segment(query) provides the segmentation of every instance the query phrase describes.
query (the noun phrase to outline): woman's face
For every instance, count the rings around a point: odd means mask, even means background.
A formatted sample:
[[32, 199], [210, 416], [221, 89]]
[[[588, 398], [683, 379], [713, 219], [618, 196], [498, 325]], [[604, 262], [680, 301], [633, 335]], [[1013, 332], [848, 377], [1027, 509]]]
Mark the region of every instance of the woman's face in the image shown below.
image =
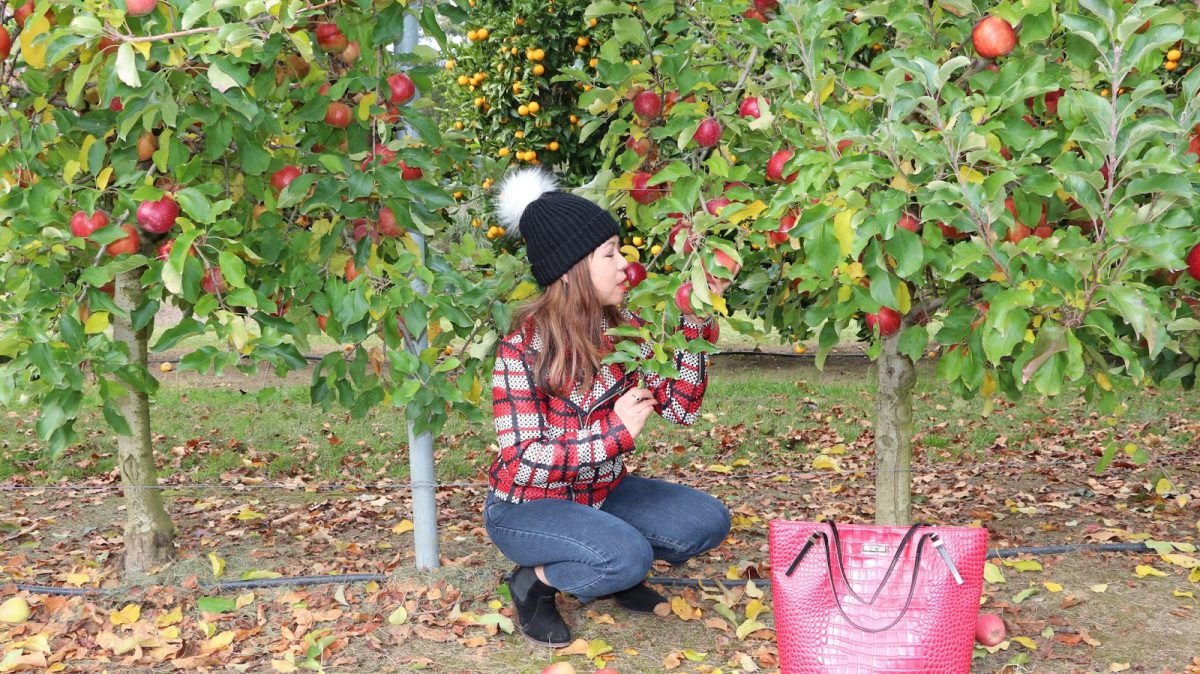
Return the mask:
[[594, 251], [589, 258], [591, 280], [598, 296], [604, 305], [619, 305], [624, 297], [626, 279], [625, 272], [628, 263], [618, 250], [619, 240], [617, 236], [613, 236]]

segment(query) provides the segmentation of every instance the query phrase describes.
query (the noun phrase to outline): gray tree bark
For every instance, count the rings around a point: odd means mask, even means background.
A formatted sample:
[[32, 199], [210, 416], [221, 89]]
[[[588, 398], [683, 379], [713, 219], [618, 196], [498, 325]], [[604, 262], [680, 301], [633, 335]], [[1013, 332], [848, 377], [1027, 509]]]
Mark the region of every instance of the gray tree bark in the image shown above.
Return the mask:
[[875, 427], [876, 477], [876, 524], [890, 526], [908, 526], [911, 522], [911, 469], [913, 429], [912, 392], [915, 382], [915, 368], [911, 359], [898, 351], [900, 331], [883, 339], [881, 356], [878, 362], [878, 378], [877, 415]]
[[[124, 567], [127, 574], [142, 574], [174, 557], [175, 529], [163, 504], [156, 473], [150, 430], [149, 398], [147, 394], [131, 390], [115, 403], [131, 429], [130, 436], [118, 435], [118, 460], [127, 514], [124, 537], [125, 551]], [[139, 269], [117, 275], [115, 301], [127, 316], [114, 316], [113, 327], [114, 340], [127, 344], [132, 361], [146, 368], [148, 361], [148, 342], [153, 323], [136, 332], [128, 315], [144, 300]], [[140, 485], [153, 485], [146, 489]]]

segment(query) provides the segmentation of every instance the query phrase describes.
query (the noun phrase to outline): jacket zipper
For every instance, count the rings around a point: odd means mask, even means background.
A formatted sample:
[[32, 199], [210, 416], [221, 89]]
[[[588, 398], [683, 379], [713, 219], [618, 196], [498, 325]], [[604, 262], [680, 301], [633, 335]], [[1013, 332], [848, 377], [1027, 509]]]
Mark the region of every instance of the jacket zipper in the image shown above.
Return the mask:
[[591, 414], [609, 399], [624, 392], [626, 389], [623, 385], [623, 380], [622, 385], [618, 387], [616, 393], [606, 396], [599, 401], [590, 406], [586, 414], [580, 416], [580, 430], [586, 427]]

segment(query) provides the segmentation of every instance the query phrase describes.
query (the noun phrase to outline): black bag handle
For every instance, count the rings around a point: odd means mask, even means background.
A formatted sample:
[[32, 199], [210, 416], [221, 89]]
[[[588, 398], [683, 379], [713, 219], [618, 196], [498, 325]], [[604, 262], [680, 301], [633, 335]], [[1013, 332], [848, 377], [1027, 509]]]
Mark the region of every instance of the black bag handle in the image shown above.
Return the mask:
[[846, 614], [833, 579], [833, 571], [831, 561], [831, 554], [828, 536], [822, 532], [813, 535], [820, 538], [825, 547], [827, 568], [829, 575], [829, 583], [838, 611], [848, 624], [867, 633], [876, 633], [883, 632], [895, 626], [906, 614], [916, 589], [924, 543], [936, 535], [930, 533], [924, 534], [919, 538], [916, 549], [913, 571], [909, 590], [904, 604], [896, 618], [886, 625], [878, 628], [868, 628], [857, 623]]
[[[875, 602], [883, 588], [889, 581], [903, 553], [917, 529], [926, 525], [922, 523], [916, 523], [909, 528], [896, 550], [887, 571], [869, 600], [862, 598], [853, 588], [845, 571], [840, 542], [840, 537], [835, 524], [831, 520], [828, 524], [832, 532], [834, 543], [833, 547], [836, 552], [838, 567], [846, 587], [852, 596], [860, 602], [870, 605]], [[824, 537], [824, 532], [814, 532], [788, 568], [785, 575], [790, 577], [798, 565], [806, 555], [819, 536]], [[826, 540], [827, 557], [829, 552], [829, 544]], [[832, 576], [832, 566], [829, 570]]]

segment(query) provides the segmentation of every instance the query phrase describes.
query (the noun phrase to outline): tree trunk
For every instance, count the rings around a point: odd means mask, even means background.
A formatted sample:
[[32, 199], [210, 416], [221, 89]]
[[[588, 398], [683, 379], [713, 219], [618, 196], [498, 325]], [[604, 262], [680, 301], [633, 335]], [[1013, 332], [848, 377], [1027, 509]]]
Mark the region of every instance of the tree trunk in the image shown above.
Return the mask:
[[912, 411], [912, 392], [915, 381], [915, 368], [910, 358], [898, 351], [900, 332], [883, 339], [881, 356], [878, 362], [878, 380], [877, 415], [875, 427], [876, 477], [876, 524], [891, 526], [908, 526], [911, 522], [911, 467], [913, 430]]
[[[125, 548], [125, 570], [127, 574], [142, 574], [172, 558], [174, 554], [174, 527], [164, 507], [157, 479], [150, 432], [149, 398], [147, 394], [131, 390], [116, 402], [117, 408], [128, 423], [131, 435], [117, 435], [120, 473], [123, 487], [127, 518], [124, 540]], [[148, 360], [148, 342], [154, 321], [139, 331], [133, 330], [129, 314], [144, 301], [139, 269], [117, 275], [115, 302], [127, 316], [114, 316], [113, 327], [114, 339], [127, 345], [133, 363], [146, 367]], [[152, 485], [146, 489], [140, 485]]]

